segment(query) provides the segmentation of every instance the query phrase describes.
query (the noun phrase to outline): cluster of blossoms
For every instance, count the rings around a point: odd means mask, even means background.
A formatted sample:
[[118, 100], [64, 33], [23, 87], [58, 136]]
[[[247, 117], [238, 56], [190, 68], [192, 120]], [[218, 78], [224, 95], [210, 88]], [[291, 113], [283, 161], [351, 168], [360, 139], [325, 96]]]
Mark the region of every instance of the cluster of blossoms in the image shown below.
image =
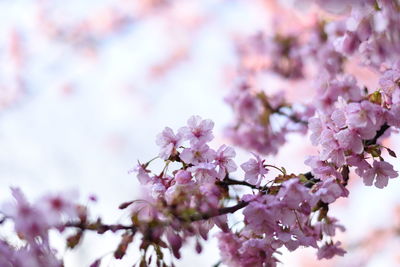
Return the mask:
[[[75, 194], [46, 195], [33, 204], [29, 203], [19, 188], [13, 188], [12, 191], [15, 201], [3, 204], [0, 211], [3, 217], [1, 223], [5, 225], [7, 221], [11, 221], [19, 240], [18, 245], [15, 244], [15, 240], [8, 242], [5, 240], [0, 240], [0, 266], [23, 266], [36, 267], [49, 266], [51, 267], [62, 266], [62, 261], [56, 257], [56, 252], [51, 246], [49, 240], [49, 230], [53, 229], [62, 232], [65, 228], [64, 223], [70, 220], [74, 220], [80, 216], [81, 212], [81, 208], [74, 203]], [[6, 238], [13, 238], [7, 234]]]
[[[298, 32], [273, 34], [272, 38], [261, 32], [239, 46], [238, 84], [226, 100], [234, 110], [235, 120], [226, 132], [234, 144], [256, 153], [247, 161], [239, 165], [235, 161], [236, 153], [232, 147], [221, 145], [217, 150], [211, 147], [214, 123], [196, 116], [191, 117], [185, 126], [176, 131], [167, 127], [158, 136], [156, 142], [160, 149], [159, 156], [145, 163], [139, 163], [133, 170], [146, 190], [144, 200], [133, 200], [121, 204], [119, 209], [129, 209], [130, 221], [124, 224], [104, 224], [101, 219], [91, 221], [86, 208], [77, 205], [67, 196], [46, 196], [33, 204], [29, 203], [19, 189], [12, 189], [16, 202], [5, 204], [0, 210], [3, 217], [1, 226], [11, 222], [21, 244], [17, 246], [6, 240], [0, 240], [0, 266], [21, 266], [62, 266], [62, 260], [57, 257], [49, 242], [49, 231], [53, 229], [62, 232], [69, 227], [75, 231], [67, 240], [68, 248], [75, 248], [86, 230], [99, 233], [123, 231], [121, 240], [114, 253], [115, 259], [121, 259], [135, 238], [140, 235], [141, 267], [150, 265], [167, 266], [165, 251], [171, 251], [171, 267], [175, 258], [180, 259], [182, 246], [190, 239], [195, 239], [195, 251], [202, 252], [202, 240], [207, 240], [215, 225], [221, 230], [217, 235], [222, 262], [230, 266], [250, 267], [257, 266], [277, 266], [281, 248], [293, 251], [301, 247], [311, 247], [317, 249], [317, 259], [327, 259], [346, 254], [340, 242], [332, 240], [338, 230], [345, 230], [329, 213], [329, 206], [339, 198], [349, 196], [347, 185], [352, 171], [363, 179], [365, 185], [385, 188], [390, 178], [399, 176], [392, 165], [383, 157], [385, 149], [391, 157], [396, 157], [395, 151], [382, 145], [381, 139], [400, 127], [400, 29], [399, 2], [394, 0], [338, 1], [301, 0], [322, 5], [330, 11], [350, 13], [346, 18], [332, 21], [317, 20]], [[296, 132], [307, 133], [309, 129], [311, 144], [318, 147], [318, 154], [307, 158], [305, 162], [310, 168], [310, 172], [299, 174], [288, 174], [286, 169], [267, 164], [259, 155], [276, 154], [284, 143], [287, 134]], [[291, 82], [312, 78], [316, 93], [311, 103], [290, 104], [281, 92], [269, 96], [260, 84], [260, 76], [269, 72]], [[380, 76], [378, 89], [370, 90], [353, 75], [346, 72], [347, 59], [358, 59], [364, 68], [372, 69]], [[244, 179], [234, 179], [232, 175], [239, 167], [244, 171]], [[156, 159], [161, 159], [162, 167], [158, 172], [151, 167]], [[312, 70], [305, 68], [311, 60], [315, 64]], [[91, 266], [99, 266], [102, 259], [98, 259]], [[238, 221], [236, 213], [242, 213]]]
[[226, 129], [226, 135], [234, 144], [261, 154], [276, 154], [281, 146], [285, 143], [287, 134], [297, 132], [304, 133], [307, 131], [306, 124], [307, 119], [313, 115], [313, 109], [304, 108], [304, 106], [296, 107], [287, 103], [284, 96], [281, 92], [268, 97], [262, 90], [258, 90], [248, 82], [243, 82], [236, 88], [234, 89], [226, 99], [227, 103], [233, 108], [235, 122]]
[[[227, 232], [219, 234], [219, 244], [223, 261], [230, 266], [274, 266], [278, 260], [275, 255], [279, 254], [278, 248], [285, 246], [289, 251], [293, 251], [301, 246], [318, 248], [318, 259], [324, 258], [328, 259], [336, 255], [344, 255], [345, 251], [339, 247], [340, 242], [333, 243], [331, 237], [335, 235], [336, 229], [344, 230], [343, 226], [336, 223], [336, 219], [327, 216], [327, 208], [330, 201], [338, 197], [347, 195], [347, 191], [339, 185], [331, 183], [330, 187], [325, 185], [316, 186], [310, 190], [306, 184], [300, 178], [282, 176], [286, 181], [280, 182], [279, 178], [274, 180], [274, 186], [269, 187], [266, 192], [255, 195], [244, 195], [243, 199], [249, 202], [243, 211], [244, 217], [244, 227], [237, 232]], [[313, 220], [311, 215], [318, 212], [318, 218]]]
[[379, 188], [387, 186], [389, 178], [394, 178], [398, 176], [392, 165], [383, 159], [381, 150], [386, 149], [391, 156], [396, 156], [393, 151], [379, 144], [379, 138], [383, 135], [390, 132], [390, 128], [399, 128], [398, 118], [399, 114], [398, 105], [398, 71], [397, 62], [399, 30], [398, 23], [398, 3], [394, 1], [361, 1], [353, 4], [351, 10], [351, 16], [345, 20], [331, 23], [331, 27], [341, 29], [340, 34], [334, 35], [328, 31], [328, 40], [332, 43], [336, 50], [346, 56], [358, 53], [361, 57], [361, 63], [368, 67], [372, 67], [381, 71], [380, 86], [376, 91], [369, 91], [365, 86], [361, 88], [355, 77], [345, 73], [343, 69], [330, 75], [320, 75], [317, 87], [317, 93], [314, 99], [314, 105], [317, 111], [315, 117], [309, 120], [309, 129], [311, 133], [311, 141], [313, 145], [320, 145], [319, 155], [308, 158], [306, 164], [311, 166], [313, 175], [319, 179], [326, 179], [326, 177], [334, 177], [347, 184], [349, 167], [355, 167], [355, 171], [358, 176], [362, 177], [365, 185], [374, 185]]
[[[286, 134], [296, 131], [304, 132], [308, 129], [303, 122], [312, 117], [315, 110], [326, 111], [322, 106], [334, 107], [340, 96], [348, 101], [359, 101], [365, 96], [364, 92], [357, 87], [357, 82], [354, 77], [346, 73], [346, 65], [349, 59], [359, 60], [362, 65], [381, 72], [394, 67], [399, 61], [400, 42], [399, 13], [399, 2], [394, 0], [382, 1], [301, 1], [305, 2], [315, 2], [330, 11], [349, 13], [344, 19], [334, 20], [315, 19], [312, 23], [308, 22], [304, 25], [296, 26], [288, 32], [283, 32], [276, 33], [271, 36], [264, 32], [260, 32], [244, 41], [238, 44], [238, 59], [237, 74], [241, 82], [237, 83], [227, 99], [235, 114], [233, 123], [228, 129], [227, 134], [236, 145], [264, 154], [276, 154], [278, 149], [285, 141]], [[316, 86], [317, 101], [295, 105], [288, 103], [284, 100], [282, 92], [271, 96], [267, 95], [266, 89], [272, 85], [265, 85], [265, 80], [269, 81], [271, 74], [276, 74], [286, 81], [293, 82], [300, 80], [308, 83], [308, 87]], [[286, 120], [274, 118], [286, 116]]]
[[[362, 96], [362, 92], [353, 79], [349, 78], [341, 81], [336, 80], [326, 86], [324, 95], [320, 95], [318, 100], [321, 105], [316, 117], [310, 119], [309, 126], [311, 133], [311, 140], [314, 145], [320, 145], [321, 149], [319, 155], [311, 157], [305, 163], [312, 167], [312, 172], [316, 178], [324, 179], [330, 175], [341, 180], [346, 178], [338, 170], [348, 172], [348, 166], [356, 167], [356, 174], [363, 178], [365, 185], [375, 184], [379, 189], [385, 187], [388, 183], [388, 179], [399, 176], [391, 164], [385, 161], [381, 155], [382, 149], [387, 149], [390, 155], [395, 156], [394, 152], [378, 143], [379, 138], [391, 127], [399, 127], [397, 120], [399, 115], [396, 102], [392, 102], [392, 92], [396, 94], [397, 88], [392, 87], [389, 95], [377, 91], [371, 94]], [[325, 101], [330, 95], [341, 95], [337, 101]], [[382, 83], [389, 82], [385, 78]], [[366, 160], [370, 158], [371, 164]], [[342, 93], [345, 89], [346, 94]]]
[[[223, 145], [216, 150], [210, 148], [209, 143], [213, 138], [213, 122], [193, 115], [188, 121], [188, 125], [179, 129], [177, 133], [167, 126], [157, 139], [157, 143], [160, 147], [159, 157], [165, 164], [160, 174], [153, 174], [149, 166], [155, 159], [143, 164], [139, 163], [134, 170], [139, 180], [151, 193], [146, 195], [146, 199], [129, 201], [120, 205], [121, 210], [130, 207], [131, 220], [129, 224], [106, 225], [99, 219], [90, 222], [86, 209], [73, 203], [69, 198], [61, 196], [48, 196], [31, 205], [17, 188], [12, 190], [17, 203], [6, 204], [2, 210], [5, 219], [13, 221], [16, 232], [25, 244], [19, 248], [14, 247], [2, 240], [1, 248], [5, 256], [1, 258], [5, 265], [22, 266], [21, 260], [28, 257], [33, 266], [62, 266], [62, 261], [56, 257], [49, 243], [48, 233], [51, 228], [62, 231], [66, 228], [75, 228], [76, 232], [66, 240], [69, 248], [73, 248], [81, 241], [84, 231], [91, 230], [101, 234], [107, 231], [123, 231], [121, 242], [113, 254], [116, 259], [122, 259], [135, 236], [140, 235], [142, 239], [140, 247], [142, 254], [141, 264], [145, 266], [153, 260], [159, 265], [166, 264], [163, 249], [169, 248], [175, 258], [181, 258], [181, 248], [189, 238], [197, 239], [195, 249], [200, 253], [202, 249], [201, 239], [206, 240], [214, 225], [218, 226], [221, 231], [218, 236], [222, 262], [231, 266], [277, 266], [280, 247], [286, 247], [290, 252], [300, 247], [312, 247], [318, 250], [316, 257], [329, 259], [336, 255], [344, 255], [345, 251], [340, 246], [340, 242], [332, 240], [338, 230], [345, 230], [334, 217], [328, 216], [329, 204], [339, 198], [349, 195], [344, 183], [334, 175], [321, 179], [315, 174], [287, 174], [286, 169], [266, 164], [264, 160], [256, 154], [240, 166], [244, 173], [244, 179], [238, 180], [232, 178], [232, 173], [238, 169], [234, 160], [235, 152], [233, 148]], [[227, 217], [241, 211], [244, 217], [241, 226]], [[240, 195], [231, 187], [242, 186], [248, 190]], [[278, 175], [271, 175], [271, 169], [280, 171]], [[101, 259], [94, 261], [93, 266], [99, 266]]]
[[[345, 56], [349, 56], [355, 54], [359, 54], [363, 64], [379, 69], [381, 68], [383, 62], [394, 64], [399, 58], [400, 47], [399, 43], [400, 39], [400, 30], [398, 26], [400, 21], [399, 12], [400, 3], [396, 0], [368, 0], [366, 1], [331, 1], [331, 7], [334, 7], [336, 12], [350, 12], [350, 14], [346, 19], [337, 21], [332, 23], [337, 29], [341, 29], [340, 34], [336, 36], [330, 36], [336, 51], [340, 52]], [[326, 1], [315, 1], [322, 7], [327, 7]]]
[[[335, 37], [340, 31], [335, 25], [326, 23], [316, 20], [312, 25], [287, 34], [277, 33], [270, 37], [262, 32], [250, 37], [244, 42], [238, 44], [238, 51], [239, 63], [237, 67], [237, 75], [240, 82], [236, 83], [226, 99], [227, 103], [231, 106], [234, 113], [234, 121], [227, 129], [227, 135], [235, 145], [263, 154], [276, 154], [281, 146], [285, 143], [287, 133], [307, 133], [307, 120], [314, 115], [315, 107], [312, 103], [301, 103], [291, 104], [285, 98], [283, 89], [272, 95], [267, 94], [268, 89], [275, 82], [277, 77], [284, 81], [290, 81], [294, 82], [305, 81], [312, 72], [322, 73], [328, 77], [333, 77], [343, 70], [344, 57], [339, 53], [328, 39], [327, 32], [331, 32]], [[317, 66], [311, 70], [305, 68], [310, 61]], [[265, 81], [270, 81], [272, 77], [276, 77], [270, 84], [264, 85]]]
[[[399, 46], [399, 2], [389, 1], [333, 1], [327, 5], [326, 1], [311, 1], [337, 12], [350, 12], [350, 16], [344, 20], [326, 22], [317, 20], [312, 27], [302, 29], [299, 35], [288, 34], [286, 38], [281, 35], [268, 39], [261, 33], [249, 38], [248, 43], [242, 44], [239, 50], [240, 63], [238, 73], [246, 82], [235, 87], [228, 100], [235, 114], [235, 121], [228, 131], [228, 135], [235, 144], [262, 154], [275, 154], [285, 141], [286, 125], [295, 123], [300, 124], [310, 131], [312, 144], [319, 147], [318, 155], [309, 157], [305, 163], [311, 167], [311, 172], [305, 174], [314, 197], [319, 194], [319, 201], [325, 205], [333, 202], [339, 197], [347, 196], [348, 192], [346, 188], [353, 167], [366, 186], [386, 187], [389, 179], [399, 176], [392, 165], [383, 158], [382, 150], [386, 150], [390, 156], [397, 157], [393, 150], [381, 144], [381, 137], [386, 136], [395, 128], [399, 128], [399, 93], [400, 77], [398, 56]], [[299, 246], [317, 246], [308, 237], [318, 233], [315, 228], [309, 229], [310, 223], [300, 224], [301, 234], [296, 233], [296, 225], [289, 226], [293, 231], [286, 236], [287, 242], [280, 240], [280, 229], [287, 218], [278, 216], [284, 209], [280, 205], [284, 198], [281, 188], [279, 204], [275, 204], [270, 195], [265, 195], [249, 204], [244, 211], [246, 225], [240, 233], [221, 234], [221, 239], [230, 245], [221, 244], [222, 255], [232, 266], [257, 266], [257, 257], [262, 255], [271, 260], [276, 247], [284, 245], [291, 251]], [[267, 72], [272, 72], [281, 76], [288, 80], [294, 80], [306, 78], [305, 62], [311, 59], [316, 63], [317, 71], [312, 77], [317, 91], [312, 103], [306, 103], [307, 113], [296, 113], [292, 106], [283, 100], [282, 93], [268, 97], [264, 91], [257, 88], [264, 87], [257, 76]], [[355, 76], [346, 73], [346, 60], [351, 57], [358, 60], [366, 67], [378, 72], [381, 76], [378, 89], [370, 92], [367, 87], [360, 85]], [[319, 248], [318, 258], [344, 253], [335, 243], [330, 242]], [[307, 212], [296, 211], [297, 221], [307, 221]], [[250, 236], [246, 228], [257, 229], [253, 224], [264, 230], [255, 231], [256, 241]], [[248, 241], [253, 250], [248, 255], [241, 245]], [[277, 114], [287, 118], [283, 128], [281, 122], [273, 119]], [[312, 206], [319, 206], [314, 202], [308, 202], [307, 196], [303, 195], [301, 199]], [[278, 218], [270, 220], [263, 219], [263, 214], [269, 214], [264, 218]], [[265, 252], [266, 243], [271, 250]], [[283, 106], [289, 113], [280, 111]], [[301, 200], [295, 207], [302, 207]], [[285, 70], [276, 66], [286, 66]], [[306, 33], [309, 39], [303, 38]]]
[[[151, 242], [156, 243], [164, 239], [173, 252], [175, 257], [180, 258], [179, 251], [187, 237], [206, 238], [213, 225], [217, 225], [222, 231], [218, 236], [223, 262], [232, 266], [276, 266], [278, 249], [283, 246], [292, 251], [301, 246], [318, 248], [318, 258], [330, 258], [336, 255], [342, 255], [346, 252], [339, 247], [339, 243], [333, 243], [332, 238], [337, 228], [344, 230], [334, 218], [327, 216], [328, 205], [340, 197], [345, 197], [349, 194], [345, 187], [332, 178], [319, 182], [312, 180], [309, 174], [288, 175], [285, 169], [266, 164], [257, 154], [240, 166], [244, 172], [244, 180], [231, 179], [231, 173], [238, 169], [234, 159], [235, 151], [224, 144], [217, 151], [209, 147], [207, 143], [213, 139], [212, 129], [214, 124], [209, 120], [203, 120], [196, 115], [188, 119], [188, 125], [182, 128], [176, 133], [168, 127], [157, 137], [157, 143], [161, 148], [159, 157], [165, 160], [165, 166], [160, 174], [154, 175], [148, 169], [150, 162], [138, 165], [136, 169], [139, 181], [150, 189], [152, 197], [148, 197], [146, 207], [141, 204], [133, 204], [135, 215], [140, 222], [148, 221], [164, 226], [157, 230], [157, 239]], [[236, 212], [243, 209], [244, 226], [236, 231], [228, 222], [228, 214]], [[249, 188], [252, 194], [234, 195], [230, 187], [240, 185]], [[268, 179], [270, 168], [279, 170], [279, 175]], [[166, 169], [174, 162], [180, 165], [169, 174]]]
[[[213, 139], [212, 131], [214, 124], [209, 120], [202, 120], [199, 116], [194, 116], [189, 119], [187, 127], [183, 127], [175, 134], [173, 130], [167, 127], [157, 138], [157, 143], [161, 148], [159, 157], [165, 161], [165, 166], [160, 174], [153, 176], [148, 168], [149, 162], [145, 164], [139, 164], [136, 169], [139, 181], [151, 190], [151, 197], [147, 198], [148, 207], [143, 209], [142, 204], [133, 204], [134, 210], [138, 209], [137, 216], [139, 221], [157, 221], [159, 225], [169, 225], [159, 229], [157, 239], [164, 235], [175, 256], [180, 257], [179, 251], [186, 238], [191, 236], [206, 239], [209, 231], [214, 224], [224, 230], [227, 229], [226, 214], [220, 214], [220, 210], [223, 206], [223, 201], [227, 196], [227, 189], [217, 183], [225, 179], [230, 173], [238, 168], [233, 160], [235, 152], [232, 148], [224, 145], [217, 150], [211, 149], [207, 143]], [[170, 163], [178, 163], [181, 167], [168, 173]], [[196, 250], [201, 251], [200, 243], [198, 241]], [[186, 141], [190, 146], [182, 147]]]

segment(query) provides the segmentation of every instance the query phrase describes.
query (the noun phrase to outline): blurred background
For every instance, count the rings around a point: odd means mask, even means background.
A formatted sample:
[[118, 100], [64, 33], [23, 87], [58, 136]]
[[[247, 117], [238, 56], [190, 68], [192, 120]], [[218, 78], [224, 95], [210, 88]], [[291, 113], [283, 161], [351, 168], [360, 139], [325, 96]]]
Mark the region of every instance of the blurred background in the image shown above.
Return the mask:
[[[232, 119], [232, 114], [224, 99], [229, 93], [232, 74], [237, 60], [234, 40], [271, 27], [267, 10], [271, 6], [260, 0], [84, 0], [1, 0], [0, 5], [0, 130], [0, 200], [10, 199], [10, 186], [20, 186], [31, 200], [48, 191], [79, 190], [83, 204], [93, 193], [99, 200], [92, 205], [95, 215], [100, 215], [111, 223], [125, 215], [117, 209], [119, 203], [136, 198], [140, 190], [134, 174], [127, 174], [138, 160], [147, 161], [159, 153], [154, 138], [166, 126], [176, 129], [184, 124], [192, 114], [215, 120], [215, 144], [230, 143], [223, 137], [223, 129]], [[350, 197], [337, 203], [332, 213], [346, 226], [347, 232], [337, 236], [343, 241], [348, 252], [344, 258], [317, 262], [313, 251], [300, 250], [292, 254], [285, 253], [281, 258], [286, 266], [360, 266], [361, 261], [370, 266], [396, 266], [400, 265], [398, 253], [399, 242], [379, 228], [392, 227], [398, 219], [396, 207], [400, 185], [397, 180], [390, 181], [386, 190], [360, 186], [360, 180], [354, 179]], [[106, 238], [88, 235], [77, 251], [68, 251], [61, 243], [58, 249], [66, 258], [66, 266], [87, 266], [99, 257], [111, 252], [118, 244], [119, 239], [108, 234]], [[283, 166], [293, 172], [305, 172], [304, 157], [313, 151], [306, 136], [291, 136], [290, 141], [276, 157], [266, 157], [271, 163]], [[216, 239], [206, 244], [202, 255], [193, 254], [193, 245], [188, 246], [177, 266], [211, 266], [219, 261]], [[130, 256], [121, 261], [110, 258], [101, 266], [132, 266], [136, 261], [137, 251], [131, 246]], [[250, 154], [237, 148], [239, 164]], [[265, 90], [277, 91], [272, 80]], [[400, 151], [395, 138], [390, 145]], [[289, 88], [288, 92], [296, 92], [296, 88]], [[398, 170], [399, 164], [393, 161]]]

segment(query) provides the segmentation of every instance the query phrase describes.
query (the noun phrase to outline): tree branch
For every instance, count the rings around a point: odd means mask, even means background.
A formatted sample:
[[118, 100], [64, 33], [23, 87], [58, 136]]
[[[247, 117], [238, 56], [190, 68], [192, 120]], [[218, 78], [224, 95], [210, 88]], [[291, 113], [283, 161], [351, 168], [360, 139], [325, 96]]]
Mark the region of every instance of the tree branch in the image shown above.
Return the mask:
[[[86, 230], [95, 231], [99, 233], [103, 233], [109, 231], [115, 232], [121, 230], [131, 230], [136, 233], [137, 227], [133, 225], [111, 224], [112, 225], [103, 224], [99, 221], [94, 223], [74, 222], [68, 222], [62, 226], [65, 227], [77, 228], [81, 230]], [[226, 214], [233, 213], [247, 206], [250, 203], [245, 201], [239, 201], [236, 205], [229, 207], [220, 208], [214, 212], [209, 213], [195, 214], [187, 218], [183, 218], [177, 217], [184, 221], [193, 222], [203, 220], [207, 220], [211, 218]], [[167, 222], [164, 226], [168, 225]], [[164, 224], [159, 224], [162, 225]]]
[[218, 185], [228, 186], [231, 185], [241, 185], [249, 187], [253, 189], [261, 190], [261, 188], [260, 188], [255, 185], [253, 185], [245, 181], [241, 181], [237, 180], [227, 177], [225, 177], [224, 180], [220, 181], [217, 182]]
[[245, 207], [250, 203], [245, 201], [241, 201], [236, 204], [236, 205], [229, 207], [225, 207], [217, 210], [217, 212], [213, 213], [197, 214], [190, 217], [190, 221], [194, 221], [205, 220], [222, 215], [233, 213]]
[[111, 225], [103, 224], [98, 221], [99, 222], [93, 223], [73, 222], [69, 222], [64, 225], [64, 227], [79, 228], [77, 229], [83, 230], [87, 230], [96, 231], [99, 233], [103, 233], [107, 231], [110, 231], [115, 232], [121, 230], [130, 230], [135, 231], [137, 230], [136, 226], [132, 225], [112, 224]]
[[384, 134], [386, 130], [390, 128], [390, 126], [386, 123], [382, 125], [380, 129], [379, 129], [374, 137], [374, 138], [365, 141], [365, 145], [367, 146], [376, 144], [378, 139]]

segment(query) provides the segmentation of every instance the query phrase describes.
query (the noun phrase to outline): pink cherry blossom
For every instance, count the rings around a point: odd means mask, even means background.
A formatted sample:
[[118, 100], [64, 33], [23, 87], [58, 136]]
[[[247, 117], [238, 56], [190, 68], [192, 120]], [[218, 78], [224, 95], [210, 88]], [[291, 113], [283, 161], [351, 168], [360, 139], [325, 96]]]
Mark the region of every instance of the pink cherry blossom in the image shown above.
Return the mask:
[[192, 178], [192, 176], [190, 172], [185, 170], [179, 170], [175, 175], [175, 179], [177, 183], [182, 184], [186, 184], [190, 182]]
[[374, 183], [375, 186], [379, 188], [383, 188], [387, 186], [389, 177], [390, 178], [395, 178], [398, 176], [398, 172], [394, 171], [393, 167], [390, 163], [383, 161], [376, 161], [376, 159], [373, 163], [373, 167], [364, 172], [362, 177], [365, 185], [370, 186]]
[[340, 174], [332, 165], [327, 163], [327, 162], [322, 160], [317, 156], [309, 156], [305, 161], [304, 163], [309, 166], [311, 167], [311, 171], [312, 173], [316, 178], [324, 180], [332, 176], [340, 179], [342, 178]]
[[320, 142], [320, 138], [323, 128], [322, 123], [320, 118], [312, 117], [308, 122], [308, 127], [311, 132], [310, 139], [312, 144], [314, 145], [318, 145]]
[[346, 108], [346, 123], [352, 128], [362, 128], [368, 126], [378, 130], [381, 124], [381, 118], [379, 112], [380, 107], [367, 101], [364, 101], [360, 103], [350, 103]]
[[278, 197], [278, 198], [282, 198], [282, 203], [290, 209], [299, 209], [301, 204], [305, 202], [310, 202], [312, 198], [309, 192], [309, 189], [304, 186], [304, 185], [300, 183], [298, 179], [291, 179], [283, 183], [282, 187], [279, 192]]
[[212, 133], [212, 130], [214, 126], [214, 123], [210, 120], [204, 120], [199, 116], [193, 116], [189, 118], [188, 123], [187, 121], [188, 126], [184, 127], [182, 127], [179, 131], [179, 132], [185, 139], [189, 140], [192, 145], [201, 144], [203, 144], [207, 142], [212, 140], [214, 137]]
[[241, 246], [241, 242], [239, 238], [237, 236], [230, 232], [226, 233], [220, 233], [217, 235], [219, 242], [218, 241], [218, 246], [220, 251], [221, 257], [224, 263], [229, 264], [229, 266], [239, 266], [241, 256], [239, 253], [239, 249]]
[[254, 154], [255, 158], [256, 159], [251, 159], [241, 165], [241, 168], [244, 170], [245, 174], [245, 180], [252, 184], [257, 185], [261, 184], [261, 179], [265, 177], [265, 173], [266, 175], [268, 173], [268, 169], [265, 168], [264, 164], [264, 160], [261, 159], [258, 155]]
[[12, 203], [6, 203], [2, 208], [2, 213], [12, 218], [14, 222], [15, 231], [24, 237], [29, 243], [34, 243], [36, 237], [42, 237], [44, 243], [48, 243], [48, 235], [47, 231], [49, 227], [48, 223], [47, 223], [45, 214], [42, 213], [42, 210], [38, 209], [34, 206], [28, 202], [25, 196], [19, 188], [12, 188], [12, 192], [14, 199], [15, 197], [16, 202]]
[[215, 182], [218, 176], [217, 171], [214, 169], [216, 168], [215, 164], [211, 163], [200, 163], [188, 169], [188, 170], [193, 173], [197, 181], [201, 183], [210, 183]]
[[234, 172], [237, 168], [237, 166], [233, 159], [236, 155], [236, 153], [233, 148], [229, 147], [225, 145], [222, 145], [216, 152], [215, 159], [215, 163], [219, 168], [218, 173], [218, 178], [223, 179], [227, 173]]
[[172, 129], [168, 127], [166, 127], [163, 131], [163, 132], [158, 135], [156, 141], [157, 145], [161, 147], [161, 150], [159, 154], [160, 158], [167, 160], [181, 144], [183, 140], [182, 139], [182, 134], [178, 133], [175, 135]]
[[330, 178], [325, 180], [319, 185], [318, 189], [315, 193], [316, 196], [325, 203], [330, 203], [334, 202], [337, 198], [342, 197], [347, 197], [349, 193], [349, 191], [334, 178], [332, 177]]
[[356, 154], [360, 154], [364, 150], [364, 146], [362, 142], [362, 139], [356, 131], [347, 128], [347, 129], [342, 130], [335, 134], [335, 137], [338, 142], [340, 147], [345, 150], [350, 150], [354, 153]]
[[357, 175], [362, 176], [365, 171], [371, 168], [370, 164], [361, 156], [359, 155], [353, 155], [346, 158], [347, 165], [348, 164], [357, 168], [356, 169], [355, 171]]
[[135, 172], [137, 173], [137, 177], [139, 181], [142, 185], [144, 185], [148, 184], [151, 180], [151, 178], [149, 174], [150, 172], [147, 168], [146, 170], [146, 166], [147, 165], [138, 163], [136, 167], [131, 171], [128, 172]]
[[[387, 124], [395, 127], [398, 128], [400, 127], [400, 104], [393, 104], [391, 108], [386, 114]], [[399, 91], [400, 93], [400, 90]]]
[[345, 227], [343, 225], [339, 224], [338, 225], [338, 221], [336, 218], [328, 217], [318, 225], [321, 227], [321, 231], [329, 236], [335, 236], [336, 232], [337, 228], [338, 229], [343, 232], [345, 231]]
[[48, 194], [44, 196], [35, 203], [35, 206], [40, 210], [46, 214], [46, 219], [49, 225], [54, 225], [61, 224], [62, 219], [69, 218], [67, 219], [73, 218], [78, 216], [77, 212], [77, 208], [75, 202], [78, 198], [78, 193], [75, 191], [68, 191], [55, 194]]
[[341, 244], [341, 242], [336, 242], [335, 244], [332, 243], [328, 243], [323, 246], [318, 250], [318, 254], [317, 255], [318, 259], [329, 259], [337, 255], [340, 256], [342, 256], [347, 252], [338, 246], [342, 245]]
[[186, 148], [181, 152], [180, 157], [185, 163], [190, 164], [196, 164], [213, 161], [215, 158], [215, 151], [211, 149], [208, 145], [201, 143], [196, 143], [198, 144], [194, 145], [190, 148]]
[[325, 129], [322, 133], [321, 135], [321, 139], [322, 151], [320, 152], [320, 156], [322, 160], [326, 160], [330, 159], [337, 166], [342, 166], [345, 162], [345, 152], [343, 147], [341, 147], [338, 141], [335, 137], [335, 132], [329, 129]]

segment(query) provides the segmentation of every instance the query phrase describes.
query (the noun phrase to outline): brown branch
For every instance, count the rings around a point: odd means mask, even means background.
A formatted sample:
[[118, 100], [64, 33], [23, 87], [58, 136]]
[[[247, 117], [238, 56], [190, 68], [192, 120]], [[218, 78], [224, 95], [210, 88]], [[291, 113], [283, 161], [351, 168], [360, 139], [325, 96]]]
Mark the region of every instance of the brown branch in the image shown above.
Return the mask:
[[72, 222], [65, 223], [64, 227], [66, 227], [77, 228], [81, 230], [87, 230], [96, 231], [99, 233], [103, 233], [107, 231], [110, 231], [115, 232], [121, 230], [130, 230], [135, 231], [137, 230], [136, 226], [132, 225], [112, 224], [111, 225], [103, 224], [98, 221], [99, 222], [93, 223]]
[[[73, 222], [69, 222], [62, 226], [67, 227], [77, 228], [81, 230], [86, 230], [95, 231], [101, 234], [107, 231], [115, 232], [121, 230], [131, 230], [136, 233], [137, 227], [133, 225], [111, 224], [112, 225], [103, 224], [98, 220], [97, 222], [93, 223]], [[211, 218], [226, 214], [233, 213], [247, 206], [250, 203], [245, 201], [239, 201], [235, 206], [221, 208], [215, 211], [216, 212], [206, 213], [194, 214], [188, 218], [184, 218], [178, 217], [177, 218], [183, 221], [192, 222], [203, 220], [207, 220]], [[169, 225], [168, 223], [159, 225], [165, 226]]]
[[225, 179], [216, 183], [219, 185], [225, 186], [234, 185], [241, 185], [249, 187], [253, 189], [261, 190], [261, 188], [260, 188], [255, 185], [253, 185], [245, 181], [241, 181], [237, 180], [227, 177], [225, 177]]
[[382, 125], [380, 129], [379, 129], [374, 137], [374, 138], [365, 141], [365, 145], [368, 146], [376, 144], [378, 139], [384, 134], [386, 130], [390, 128], [390, 126], [386, 123]]
[[280, 108], [277, 109], [272, 111], [274, 112], [272, 113], [275, 113], [286, 117], [292, 121], [296, 123], [302, 123], [300, 124], [308, 125], [308, 122], [303, 120], [299, 118], [293, 114], [290, 115], [285, 113], [280, 110]]
[[222, 215], [233, 213], [245, 207], [250, 203], [245, 201], [240, 201], [235, 205], [230, 207], [226, 207], [219, 209], [214, 213], [194, 214], [196, 215], [190, 216], [190, 221], [194, 221], [205, 220]]

